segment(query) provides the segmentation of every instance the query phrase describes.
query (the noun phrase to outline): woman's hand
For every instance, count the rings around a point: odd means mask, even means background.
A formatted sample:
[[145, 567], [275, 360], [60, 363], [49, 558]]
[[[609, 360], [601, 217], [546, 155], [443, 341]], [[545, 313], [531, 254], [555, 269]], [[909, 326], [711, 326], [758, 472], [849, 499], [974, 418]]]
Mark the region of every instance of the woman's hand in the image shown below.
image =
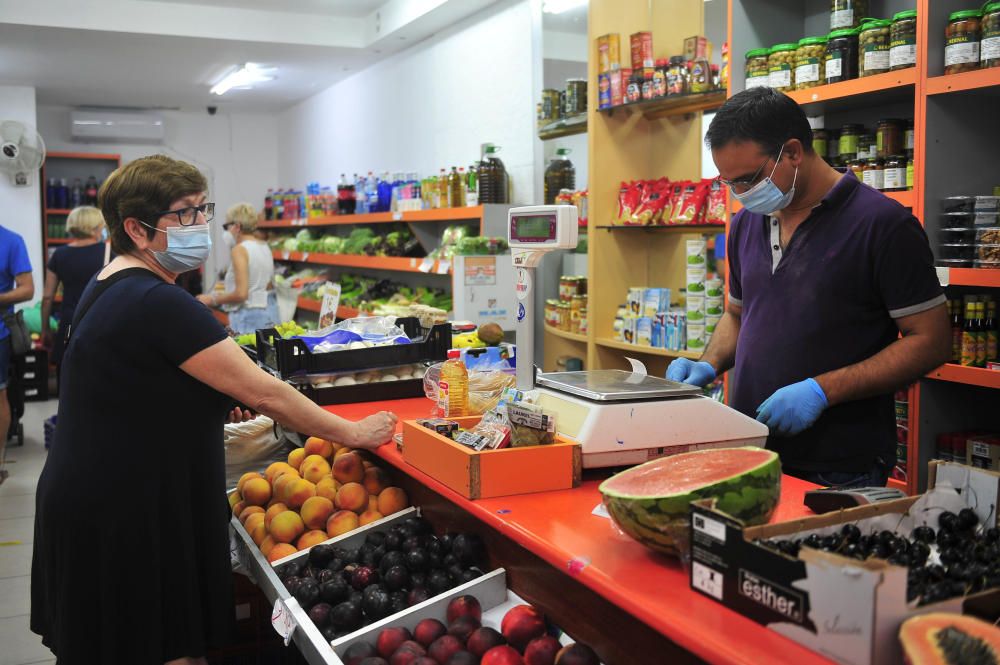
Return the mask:
[[215, 300], [212, 295], [208, 294], [200, 294], [196, 296], [197, 300], [207, 307], [211, 307], [215, 306]]
[[354, 423], [355, 429], [355, 435], [351, 447], [373, 449], [389, 441], [394, 434], [398, 418], [394, 413], [382, 411]]
[[248, 409], [242, 409], [239, 407], [234, 407], [229, 414], [228, 423], [233, 424], [250, 421], [256, 418], [258, 415]]

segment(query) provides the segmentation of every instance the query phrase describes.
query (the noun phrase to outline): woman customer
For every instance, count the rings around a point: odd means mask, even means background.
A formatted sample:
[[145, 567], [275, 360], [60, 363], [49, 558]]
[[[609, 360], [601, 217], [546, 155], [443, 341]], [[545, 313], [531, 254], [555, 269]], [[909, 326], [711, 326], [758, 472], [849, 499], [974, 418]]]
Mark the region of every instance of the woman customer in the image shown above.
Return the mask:
[[[110, 245], [106, 243], [106, 227], [100, 210], [91, 206], [82, 206], [72, 210], [66, 220], [67, 233], [73, 240], [65, 246], [57, 248], [49, 260], [47, 267], [41, 310], [41, 336], [44, 347], [51, 350], [53, 363], [58, 367], [61, 363], [66, 332], [71, 322], [82, 292], [92, 278], [110, 260]], [[61, 283], [63, 287], [63, 298], [58, 310], [59, 323], [54, 337], [49, 323], [53, 308], [54, 298]]]
[[263, 238], [257, 236], [258, 214], [249, 203], [241, 203], [233, 206], [228, 210], [223, 228], [223, 239], [231, 251], [231, 260], [225, 276], [225, 293], [219, 294], [212, 293], [199, 295], [198, 300], [208, 306], [219, 307], [228, 312], [230, 329], [239, 334], [251, 333], [260, 328], [274, 327], [279, 321], [277, 301], [273, 286], [274, 264], [271, 250]]
[[208, 649], [225, 644], [233, 613], [223, 441], [224, 422], [246, 417], [233, 401], [267, 415], [289, 429], [362, 448], [374, 448], [390, 439], [398, 420], [392, 413], [380, 412], [354, 423], [323, 410], [287, 384], [259, 369], [230, 338], [207, 309], [173, 283], [179, 273], [199, 267], [210, 251], [209, 226], [215, 206], [206, 199], [207, 181], [194, 166], [160, 155], [138, 159], [115, 171], [102, 186], [99, 200], [117, 257], [95, 277], [80, 300], [65, 351], [59, 427], [37, 487], [31, 595], [31, 627], [64, 665], [88, 664], [119, 665], [203, 664]]

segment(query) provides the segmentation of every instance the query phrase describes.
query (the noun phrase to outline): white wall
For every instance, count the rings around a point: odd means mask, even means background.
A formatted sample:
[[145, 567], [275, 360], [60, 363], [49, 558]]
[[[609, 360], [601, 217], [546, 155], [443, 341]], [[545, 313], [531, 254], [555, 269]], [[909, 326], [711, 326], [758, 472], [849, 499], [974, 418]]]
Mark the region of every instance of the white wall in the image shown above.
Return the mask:
[[260, 209], [267, 189], [273, 187], [278, 180], [277, 119], [274, 114], [228, 114], [223, 112], [211, 117], [204, 111], [196, 112], [164, 111], [165, 139], [162, 144], [143, 145], [131, 143], [115, 144], [73, 142], [70, 133], [70, 109], [66, 107], [41, 106], [38, 110], [38, 125], [49, 150], [120, 154], [124, 163], [146, 155], [161, 153], [190, 162], [200, 168], [209, 180], [209, 199], [217, 203], [217, 217], [213, 227], [215, 250], [212, 262], [206, 268], [206, 276], [228, 263], [228, 257], [220, 241], [221, 226], [226, 209], [237, 202], [246, 201]]
[[515, 202], [540, 202], [541, 194], [533, 181], [535, 117], [533, 72], [532, 23], [530, 1], [503, 2], [335, 85], [282, 113], [279, 118], [279, 180], [274, 185], [302, 187], [312, 180], [333, 186], [341, 173], [396, 171], [436, 174], [441, 167], [468, 166], [479, 158], [481, 143], [490, 142], [503, 147], [499, 154], [513, 180]]
[[[42, 264], [41, 206], [40, 199], [39, 178], [35, 173], [29, 187], [15, 187], [8, 176], [0, 174], [0, 225], [18, 233], [24, 238], [33, 270], [33, 277], [35, 285], [35, 296], [31, 302], [40, 299], [44, 280], [44, 268]], [[35, 92], [34, 87], [8, 86], [0, 86], [0, 120], [14, 120], [33, 127], [37, 126]]]

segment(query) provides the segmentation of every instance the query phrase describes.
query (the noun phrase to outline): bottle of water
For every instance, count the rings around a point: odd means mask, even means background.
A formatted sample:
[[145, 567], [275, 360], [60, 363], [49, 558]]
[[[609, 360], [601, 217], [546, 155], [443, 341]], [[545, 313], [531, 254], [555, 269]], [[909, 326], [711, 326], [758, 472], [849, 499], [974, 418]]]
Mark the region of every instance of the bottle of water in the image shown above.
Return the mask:
[[360, 178], [356, 172], [353, 176], [355, 199], [355, 214], [363, 214], [369, 212], [366, 190], [363, 178]]
[[366, 194], [366, 198], [369, 212], [378, 212], [382, 210], [379, 204], [377, 188], [377, 181], [372, 171], [369, 171], [365, 180], [364, 186]]

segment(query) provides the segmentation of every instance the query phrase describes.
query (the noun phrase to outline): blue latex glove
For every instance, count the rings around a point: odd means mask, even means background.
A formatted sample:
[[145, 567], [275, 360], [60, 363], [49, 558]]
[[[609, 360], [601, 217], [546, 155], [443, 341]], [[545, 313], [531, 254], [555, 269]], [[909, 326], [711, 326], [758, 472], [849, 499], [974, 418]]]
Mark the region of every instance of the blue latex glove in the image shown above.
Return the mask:
[[828, 404], [827, 397], [819, 384], [812, 377], [803, 381], [784, 387], [776, 391], [758, 407], [756, 419], [767, 426], [774, 433], [786, 436], [796, 435], [811, 426], [819, 417]]
[[669, 380], [702, 387], [713, 381], [716, 377], [716, 373], [713, 366], [710, 363], [703, 361], [694, 362], [685, 358], [679, 358], [670, 363], [667, 369], [666, 378]]

